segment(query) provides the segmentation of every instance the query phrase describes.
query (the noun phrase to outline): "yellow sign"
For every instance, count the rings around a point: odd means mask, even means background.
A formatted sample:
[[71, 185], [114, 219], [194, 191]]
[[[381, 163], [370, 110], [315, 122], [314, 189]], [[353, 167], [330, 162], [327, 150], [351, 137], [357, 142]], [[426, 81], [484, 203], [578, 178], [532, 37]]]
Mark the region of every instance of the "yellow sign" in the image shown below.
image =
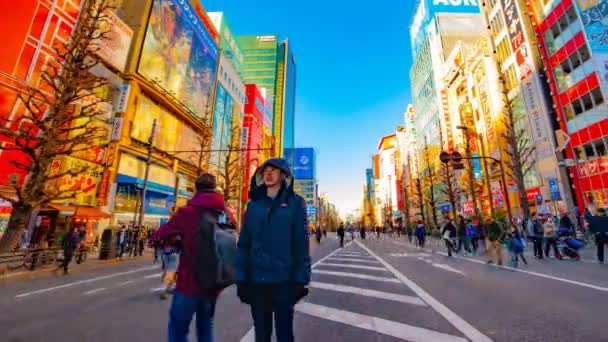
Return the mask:
[[70, 171], [74, 173], [67, 174], [55, 180], [54, 184], [62, 197], [70, 197], [60, 199], [54, 202], [65, 203], [72, 203], [79, 205], [95, 206], [97, 199], [97, 188], [100, 181], [103, 168], [99, 165], [74, 157], [64, 156], [54, 161], [51, 168], [51, 176], [63, 174]]

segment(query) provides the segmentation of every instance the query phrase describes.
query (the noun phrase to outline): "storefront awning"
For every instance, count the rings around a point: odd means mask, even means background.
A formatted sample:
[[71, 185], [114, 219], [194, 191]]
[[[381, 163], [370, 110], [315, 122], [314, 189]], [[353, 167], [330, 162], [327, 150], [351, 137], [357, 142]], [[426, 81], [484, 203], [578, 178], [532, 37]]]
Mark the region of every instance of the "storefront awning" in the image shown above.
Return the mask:
[[61, 215], [72, 216], [75, 218], [98, 219], [102, 219], [111, 218], [111, 215], [100, 210], [96, 208], [80, 206], [68, 206], [57, 204], [49, 204], [49, 207], [59, 211]]

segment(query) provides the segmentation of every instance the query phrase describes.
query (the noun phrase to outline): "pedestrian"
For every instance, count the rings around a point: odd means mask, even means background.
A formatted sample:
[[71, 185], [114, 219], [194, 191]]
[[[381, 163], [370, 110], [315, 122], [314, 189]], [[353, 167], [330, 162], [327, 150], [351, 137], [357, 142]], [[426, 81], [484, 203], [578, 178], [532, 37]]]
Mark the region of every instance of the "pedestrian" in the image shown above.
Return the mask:
[[445, 243], [448, 253], [448, 257], [452, 257], [452, 250], [456, 251], [456, 246], [454, 242], [457, 233], [457, 229], [452, 220], [449, 216], [445, 216], [445, 223], [441, 231], [441, 234]]
[[564, 213], [562, 216], [559, 220], [559, 227], [563, 227], [571, 231], [574, 231], [574, 225], [571, 220], [568, 212], [564, 212]]
[[320, 227], [316, 227], [315, 232], [316, 240], [319, 245], [321, 242], [322, 235]]
[[504, 229], [501, 222], [496, 221], [493, 217], [489, 217], [487, 222], [489, 222], [487, 226], [488, 250], [488, 254], [490, 258], [487, 263], [490, 264], [494, 262], [494, 252], [496, 257], [496, 261], [499, 266], [503, 266], [502, 253], [502, 243], [504, 239]]
[[362, 225], [360, 231], [360, 236], [362, 240], [365, 240], [366, 238], [366, 230], [365, 226]]
[[426, 229], [424, 224], [422, 220], [419, 220], [417, 226], [416, 225], [416, 230], [417, 246], [424, 249], [426, 237]]
[[[164, 224], [158, 230], [158, 239], [162, 241], [173, 241], [181, 251], [180, 259], [177, 265], [177, 279], [169, 313], [168, 334], [168, 341], [187, 341], [189, 325], [196, 314], [196, 333], [199, 342], [213, 342], [213, 322], [217, 299], [223, 289], [227, 284], [219, 283], [219, 279], [224, 279], [226, 267], [231, 266], [232, 272], [236, 272], [236, 261], [225, 258], [231, 255], [236, 259], [236, 232], [232, 230], [233, 238], [231, 250], [227, 250], [219, 243], [219, 228], [230, 230], [230, 227], [220, 226], [220, 221], [227, 215], [223, 196], [216, 191], [216, 180], [214, 175], [204, 174], [197, 178], [195, 185], [196, 193], [186, 206], [181, 208]], [[181, 236], [181, 245], [178, 242]], [[173, 265], [169, 264], [168, 269]]]
[[506, 241], [507, 247], [511, 254], [512, 267], [517, 268], [519, 267], [519, 259], [521, 259], [526, 266], [528, 265], [527, 261], [524, 256], [524, 247], [525, 247], [520, 231], [514, 223], [511, 227], [510, 231], [507, 235]]
[[337, 233], [340, 243], [340, 247], [344, 248], [344, 243], [345, 231], [344, 224], [342, 223], [340, 223], [340, 225], [338, 228]]
[[353, 224], [349, 224], [348, 231], [351, 237], [351, 241], [354, 241], [355, 237], [354, 235], [355, 231], [354, 227], [351, 225]]
[[380, 240], [380, 236], [381, 230], [379, 226], [376, 226], [375, 230], [376, 230], [377, 239]]
[[118, 252], [118, 258], [122, 258], [126, 248], [128, 239], [128, 234], [127, 229], [125, 225], [122, 225], [121, 229], [118, 234], [117, 242]]
[[594, 234], [597, 251], [597, 256], [599, 264], [604, 264], [605, 246], [608, 245], [608, 231], [606, 231], [608, 224], [608, 220], [606, 220], [606, 214], [605, 209], [601, 208], [597, 210], [598, 216], [586, 215], [586, 219], [589, 224], [589, 228], [590, 232]]
[[466, 222], [463, 216], [459, 216], [459, 220], [458, 227], [457, 231], [458, 241], [456, 249], [459, 254], [460, 250], [464, 247], [465, 251], [465, 255], [467, 250], [466, 239]]
[[487, 233], [486, 224], [480, 219], [478, 222], [478, 232], [480, 245], [483, 246], [484, 251], [484, 255], [487, 255]]
[[63, 261], [61, 267], [63, 267], [64, 274], [68, 275], [68, 268], [71, 261], [73, 257], [74, 253], [79, 246], [80, 242], [80, 234], [77, 228], [73, 227], [65, 236], [63, 242]]
[[325, 229], [322, 230], [323, 234], [323, 237], [326, 238], [327, 238], [327, 230]]
[[551, 247], [554, 252], [554, 257], [561, 260], [561, 256], [557, 247], [557, 236], [556, 227], [551, 217], [550, 216], [544, 218], [542, 222], [543, 226], [544, 233], [545, 245], [544, 253], [546, 258], [549, 258], [549, 254]]
[[411, 245], [412, 241], [413, 234], [412, 230], [411, 223], [408, 221], [406, 228], [406, 232], [408, 239], [408, 240]]
[[174, 294], [174, 287], [177, 281], [177, 273], [179, 253], [182, 247], [181, 235], [172, 235], [162, 242], [162, 258], [163, 258], [161, 279], [165, 287], [164, 291], [160, 295], [160, 300], [166, 300], [170, 294]]
[[530, 218], [526, 222], [526, 228], [527, 234], [533, 244], [534, 250], [534, 254], [537, 259], [543, 259], [543, 253], [542, 244], [543, 240], [544, 230], [543, 226], [538, 219], [536, 213], [532, 213]]
[[472, 256], [476, 254], [478, 246], [478, 233], [477, 228], [471, 219], [467, 219], [466, 234], [466, 245], [468, 248], [468, 253]]
[[277, 342], [294, 342], [293, 326], [294, 305], [308, 293], [307, 287], [311, 276], [311, 260], [309, 252], [309, 243], [304, 200], [294, 192], [292, 174], [285, 159], [269, 159], [254, 173], [245, 218], [238, 241], [237, 294], [243, 303], [250, 304], [254, 325], [256, 342], [270, 342], [273, 334], [273, 319]]

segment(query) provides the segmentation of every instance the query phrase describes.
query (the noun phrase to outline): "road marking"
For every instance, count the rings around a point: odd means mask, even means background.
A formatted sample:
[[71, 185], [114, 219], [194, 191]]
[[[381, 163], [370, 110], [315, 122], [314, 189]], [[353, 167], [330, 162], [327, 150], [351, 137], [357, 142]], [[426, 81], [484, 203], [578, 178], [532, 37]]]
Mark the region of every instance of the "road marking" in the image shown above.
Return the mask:
[[366, 246], [358, 242], [356, 243], [379, 261], [404, 284], [412, 290], [424, 301], [472, 341], [475, 342], [491, 342], [492, 340], [467, 322], [433, 297], [412, 281], [401, 273], [390, 264]]
[[341, 264], [324, 262], [321, 266], [329, 266], [340, 267], [358, 269], [381, 271], [383, 271], [387, 272], [389, 271], [382, 267], [365, 266], [361, 265]]
[[444, 270], [460, 274], [464, 276], [465, 274], [461, 271], [454, 268], [448, 265], [444, 264], [440, 264], [432, 263], [432, 267], [433, 266], [437, 268], [444, 269]]
[[338, 253], [335, 255], [339, 257], [354, 258], [367, 258], [372, 259], [371, 256], [364, 254], [357, 254], [357, 255], [345, 253]]
[[130, 280], [128, 281], [122, 282], [117, 285], [120, 286], [125, 286], [129, 284], [131, 284], [135, 282], [134, 280]]
[[413, 326], [384, 319], [332, 308], [305, 302], [298, 304], [295, 308], [297, 312], [331, 321], [337, 322], [374, 332], [413, 342], [463, 342], [468, 341], [464, 338], [460, 337], [438, 332], [431, 330]]
[[88, 279], [66, 284], [34, 291], [29, 292], [16, 295], [15, 298], [20, 298], [36, 294], [48, 292], [77, 285], [85, 284], [90, 283], [97, 281], [111, 278], [124, 275], [150, 270], [158, 268], [158, 266], [150, 266], [142, 268], [124, 272], [116, 273], [104, 276]]
[[364, 263], [375, 264], [379, 264], [379, 262], [374, 260], [358, 259], [351, 259], [335, 257], [330, 257], [332, 258], [327, 259], [327, 261], [342, 261], [355, 262]]
[[145, 279], [157, 278], [163, 275], [161, 274], [163, 273], [155, 273], [157, 274], [153, 274], [142, 277]]
[[361, 288], [334, 284], [318, 282], [311, 282], [310, 287], [314, 288], [327, 290], [345, 293], [350, 293], [358, 295], [389, 300], [404, 303], [422, 306], [428, 306], [422, 300], [417, 297], [403, 295]]
[[106, 290], [106, 288], [96, 288], [98, 289], [94, 289], [83, 293], [84, 295], [88, 295], [92, 294]]
[[331, 275], [338, 276], [355, 278], [360, 279], [372, 280], [386, 282], [396, 283], [400, 283], [399, 279], [392, 278], [373, 276], [361, 274], [353, 273], [341, 272], [333, 271], [315, 270], [311, 273], [318, 274]]
[[[523, 273], [557, 281], [579, 286], [593, 289], [604, 292], [608, 292], [608, 287], [604, 287], [587, 283], [580, 282], [568, 279], [537, 272], [515, 268], [507, 266], [500, 266], [493, 264], [487, 266], [491, 266], [509, 270], [516, 272]], [[464, 258], [457, 256], [455, 258], [481, 264], [487, 265], [486, 261], [476, 259], [468, 258]], [[438, 254], [443, 255], [447, 255], [447, 253], [437, 252]]]
[[162, 286], [163, 287], [154, 288], [150, 289], [150, 292], [157, 292], [166, 290], [166, 287]]

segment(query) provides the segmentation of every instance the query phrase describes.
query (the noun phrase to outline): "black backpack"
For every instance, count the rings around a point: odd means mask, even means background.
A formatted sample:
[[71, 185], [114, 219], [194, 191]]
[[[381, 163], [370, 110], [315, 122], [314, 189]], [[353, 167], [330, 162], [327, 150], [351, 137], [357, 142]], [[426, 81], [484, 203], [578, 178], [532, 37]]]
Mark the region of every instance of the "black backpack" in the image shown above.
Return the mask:
[[196, 234], [197, 250], [195, 261], [195, 277], [200, 287], [207, 290], [217, 290], [225, 288], [235, 283], [236, 275], [237, 234], [233, 226], [226, 223], [226, 214], [220, 211], [201, 208], [201, 219], [198, 233]]

